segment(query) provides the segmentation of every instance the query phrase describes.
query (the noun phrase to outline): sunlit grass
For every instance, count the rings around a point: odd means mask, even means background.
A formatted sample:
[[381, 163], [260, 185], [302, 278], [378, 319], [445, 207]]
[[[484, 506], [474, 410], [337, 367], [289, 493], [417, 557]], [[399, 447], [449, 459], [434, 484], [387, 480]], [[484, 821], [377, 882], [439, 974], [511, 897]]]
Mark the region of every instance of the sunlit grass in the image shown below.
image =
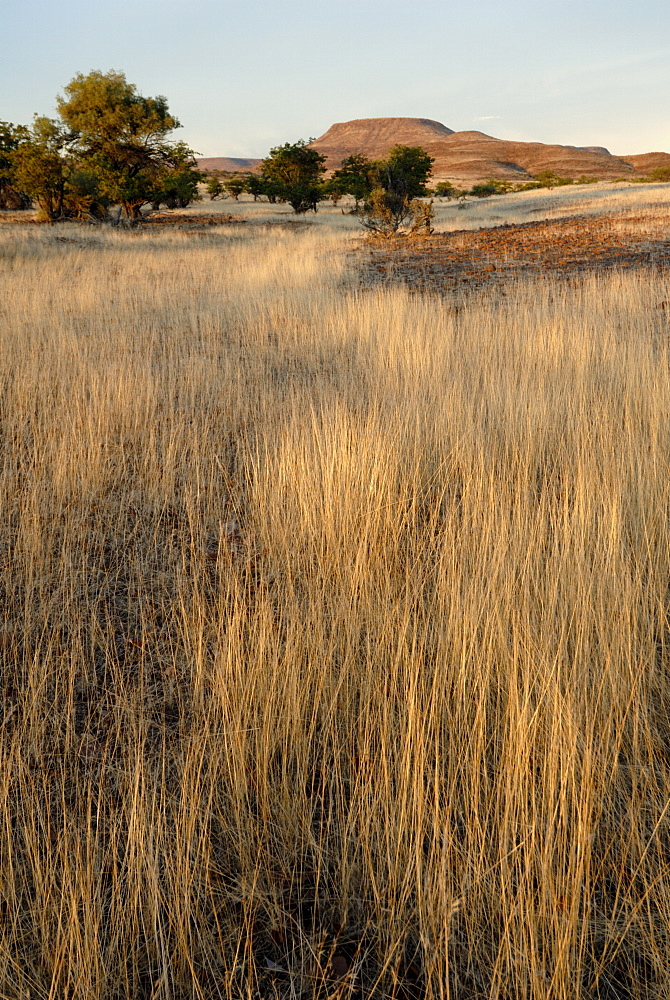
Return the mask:
[[201, 236], [48, 227], [0, 232], [2, 437], [0, 456], [0, 624], [4, 717], [0, 756], [0, 994], [8, 1000], [54, 998], [425, 997], [563, 999], [668, 996], [670, 749], [667, 607], [670, 572], [670, 381], [667, 320], [656, 304], [670, 299], [667, 277], [614, 274], [575, 285], [521, 284], [499, 296], [424, 298], [400, 289], [358, 290], [346, 233], [325, 226], [298, 232], [234, 226]]

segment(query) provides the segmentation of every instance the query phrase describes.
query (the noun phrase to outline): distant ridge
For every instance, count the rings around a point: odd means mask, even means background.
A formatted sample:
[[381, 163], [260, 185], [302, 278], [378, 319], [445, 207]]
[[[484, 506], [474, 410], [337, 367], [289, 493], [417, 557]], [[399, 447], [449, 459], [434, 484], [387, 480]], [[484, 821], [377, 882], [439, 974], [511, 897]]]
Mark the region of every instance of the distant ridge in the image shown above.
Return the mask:
[[200, 158], [196, 161], [199, 169], [206, 172], [214, 171], [231, 172], [247, 172], [254, 171], [261, 162], [261, 159], [251, 158], [213, 157], [207, 158]]
[[[357, 119], [333, 124], [323, 135], [313, 141], [313, 146], [326, 156], [326, 165], [329, 172], [338, 168], [346, 157], [354, 153], [361, 153], [373, 159], [384, 157], [394, 145], [422, 146], [434, 159], [432, 181], [448, 180], [460, 186], [464, 186], [491, 178], [524, 182], [543, 171], [550, 170], [561, 176], [575, 179], [582, 177], [605, 180], [628, 179], [643, 176], [656, 167], [670, 167], [670, 154], [663, 151], [618, 157], [602, 146], [577, 146], [501, 140], [479, 131], [455, 131], [440, 122], [424, 118], [393, 117]], [[198, 159], [199, 169], [235, 172], [258, 172], [261, 159], [219, 157]]]
[[354, 152], [361, 152], [373, 158], [382, 157], [394, 145], [421, 145], [434, 159], [433, 180], [445, 179], [464, 184], [491, 178], [524, 181], [544, 170], [552, 170], [561, 176], [575, 178], [582, 176], [604, 179], [635, 176], [637, 166], [612, 154], [602, 146], [581, 147], [536, 143], [505, 141], [478, 131], [456, 132], [440, 123], [428, 119], [384, 118], [380, 119], [362, 119], [333, 125], [326, 133], [314, 141], [313, 145], [327, 157], [327, 168], [336, 170], [344, 158]]

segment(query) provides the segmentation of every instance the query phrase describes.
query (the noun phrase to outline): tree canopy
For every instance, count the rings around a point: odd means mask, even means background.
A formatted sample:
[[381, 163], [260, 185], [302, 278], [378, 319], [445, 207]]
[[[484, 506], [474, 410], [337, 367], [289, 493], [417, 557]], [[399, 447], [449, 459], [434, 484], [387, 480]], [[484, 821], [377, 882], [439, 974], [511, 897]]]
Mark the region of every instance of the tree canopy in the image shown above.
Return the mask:
[[348, 194], [354, 197], [356, 205], [370, 194], [375, 184], [376, 164], [363, 154], [353, 154], [343, 160], [340, 168], [334, 171], [330, 182], [343, 194]]
[[202, 176], [196, 167], [193, 151], [185, 144], [171, 139], [171, 132], [180, 127], [179, 121], [171, 114], [165, 97], [144, 98], [122, 73], [112, 70], [106, 73], [97, 70], [75, 76], [57, 99], [57, 117], [53, 119], [37, 116], [29, 129], [7, 125], [0, 128], [0, 187], [10, 182], [36, 202], [49, 219], [103, 215], [111, 204], [121, 205], [128, 219], [138, 219], [143, 203], [166, 204], [170, 207], [185, 206], [198, 197], [197, 185]]
[[13, 156], [20, 143], [27, 135], [27, 130], [22, 126], [17, 126], [9, 122], [0, 122], [0, 208], [24, 208], [31, 204], [25, 193], [16, 189], [13, 182]]
[[129, 218], [137, 218], [142, 204], [155, 200], [159, 189], [165, 185], [167, 173], [187, 169], [194, 156], [183, 143], [175, 143], [168, 138], [171, 132], [180, 127], [180, 123], [169, 111], [166, 97], [144, 98], [133, 84], [128, 83], [123, 73], [111, 70], [107, 73], [93, 71], [86, 75], [78, 74], [64, 89], [64, 95], [57, 98], [57, 109], [63, 126], [70, 131], [73, 147], [77, 154], [95, 173], [99, 180], [102, 194], [115, 203], [121, 204]]
[[317, 205], [326, 195], [320, 182], [322, 176], [325, 172], [325, 157], [308, 144], [314, 140], [309, 139], [283, 145], [271, 149], [268, 157], [261, 162], [261, 178], [268, 183], [276, 199], [289, 203], [298, 215], [310, 210], [317, 211]]

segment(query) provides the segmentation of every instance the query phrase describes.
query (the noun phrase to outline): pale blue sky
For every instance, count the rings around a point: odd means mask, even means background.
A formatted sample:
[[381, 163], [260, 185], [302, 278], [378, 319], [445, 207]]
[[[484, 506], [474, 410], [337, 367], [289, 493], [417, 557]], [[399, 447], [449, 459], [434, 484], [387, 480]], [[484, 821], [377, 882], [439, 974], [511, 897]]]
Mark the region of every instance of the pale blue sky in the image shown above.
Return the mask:
[[449, 0], [333, 0], [319, 3], [306, 0], [134, 0], [5, 0], [0, 68], [0, 120], [28, 123], [34, 112], [53, 114], [55, 96], [78, 71], [121, 69], [146, 97], [164, 93], [184, 128], [177, 134], [203, 155], [262, 156], [275, 144], [321, 134], [334, 122], [363, 117], [408, 116], [435, 118], [455, 130], [478, 129], [502, 138], [582, 145], [603, 145], [620, 154], [670, 149], [670, 0], [482, 0], [471, 4]]

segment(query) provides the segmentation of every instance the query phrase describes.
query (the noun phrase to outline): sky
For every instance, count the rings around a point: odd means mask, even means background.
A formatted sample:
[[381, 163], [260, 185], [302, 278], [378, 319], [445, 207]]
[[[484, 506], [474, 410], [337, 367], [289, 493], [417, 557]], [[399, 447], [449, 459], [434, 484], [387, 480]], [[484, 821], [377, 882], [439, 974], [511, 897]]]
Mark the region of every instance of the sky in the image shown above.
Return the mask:
[[5, 0], [2, 19], [4, 40], [0, 62], [0, 120], [28, 124], [34, 113], [54, 115], [56, 97], [77, 72], [121, 70], [144, 96], [164, 95], [183, 127], [176, 135], [203, 156], [264, 156], [273, 145], [321, 135], [332, 123], [367, 117], [421, 117], [437, 120], [457, 131], [476, 129], [504, 139], [604, 146], [617, 155], [670, 150], [670, 1], [666, 0], [483, 0], [471, 4], [447, 0], [191, 0], [12, 0]]

